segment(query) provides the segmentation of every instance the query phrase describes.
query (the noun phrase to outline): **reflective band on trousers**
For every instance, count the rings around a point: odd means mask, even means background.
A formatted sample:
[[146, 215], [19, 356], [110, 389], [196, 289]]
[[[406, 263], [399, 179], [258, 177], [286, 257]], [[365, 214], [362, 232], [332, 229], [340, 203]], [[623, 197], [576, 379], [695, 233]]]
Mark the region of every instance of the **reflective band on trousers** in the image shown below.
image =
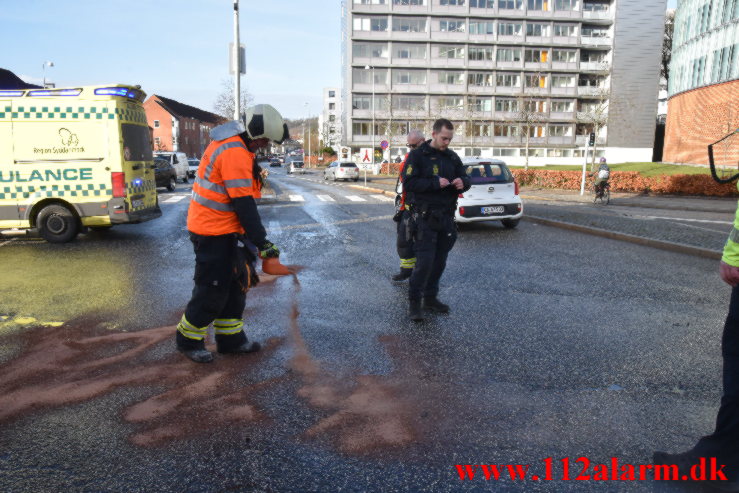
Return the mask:
[[243, 148], [248, 150], [244, 144], [240, 142], [229, 142], [219, 146], [213, 153], [211, 157], [210, 155], [209, 163], [205, 171], [204, 176], [207, 179], [209, 179], [215, 163], [219, 155], [229, 149], [238, 147]]
[[213, 323], [216, 334], [225, 335], [230, 335], [235, 334], [243, 330], [243, 320], [237, 319], [216, 319]]
[[203, 206], [219, 211], [224, 212], [233, 212], [233, 207], [229, 204], [222, 203], [211, 200], [204, 197], [198, 194], [193, 190], [192, 196], [192, 200]]
[[729, 240], [730, 240], [735, 243], [739, 243], [739, 230], [738, 230], [735, 228], [733, 228], [729, 236]]
[[178, 324], [177, 329], [181, 334], [187, 338], [195, 340], [203, 340], [206, 335], [207, 327], [199, 328], [195, 327], [187, 321], [187, 320], [183, 314], [180, 322]]
[[416, 262], [416, 258], [404, 259], [400, 258], [400, 264], [401, 268], [411, 268], [415, 267]]

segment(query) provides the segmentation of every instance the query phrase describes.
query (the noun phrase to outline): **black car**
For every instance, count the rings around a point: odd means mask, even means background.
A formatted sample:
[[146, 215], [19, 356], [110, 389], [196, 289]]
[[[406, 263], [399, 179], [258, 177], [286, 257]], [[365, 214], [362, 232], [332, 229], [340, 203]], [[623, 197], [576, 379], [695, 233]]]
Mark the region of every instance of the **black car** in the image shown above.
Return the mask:
[[166, 187], [171, 192], [176, 189], [176, 170], [167, 160], [158, 158], [154, 160], [154, 166], [156, 185], [158, 187]]
[[281, 165], [280, 159], [274, 158], [270, 160], [269, 166], [272, 167], [280, 167]]

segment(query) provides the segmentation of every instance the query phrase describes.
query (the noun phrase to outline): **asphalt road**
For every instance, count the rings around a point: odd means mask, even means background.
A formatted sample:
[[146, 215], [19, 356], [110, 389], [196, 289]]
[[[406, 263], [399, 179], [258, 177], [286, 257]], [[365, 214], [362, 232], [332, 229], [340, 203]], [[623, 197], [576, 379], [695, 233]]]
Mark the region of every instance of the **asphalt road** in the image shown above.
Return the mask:
[[[560, 481], [562, 458], [586, 457], [593, 463], [649, 464], [654, 449], [682, 450], [711, 429], [720, 396], [720, 334], [731, 291], [718, 280], [717, 262], [523, 222], [513, 231], [494, 223], [464, 226], [449, 261], [440, 296], [453, 310], [417, 325], [406, 320], [406, 286], [388, 281], [399, 265], [394, 248], [393, 206], [390, 198], [274, 169], [270, 178], [276, 193], [259, 207], [270, 238], [283, 252], [283, 262], [302, 267], [297, 278], [267, 278], [249, 294], [245, 318], [248, 336], [267, 343], [261, 354], [232, 358], [219, 356], [213, 365], [194, 365], [174, 351], [174, 329], [192, 290], [193, 257], [185, 228], [187, 190], [161, 194], [163, 217], [145, 224], [120, 227], [59, 246], [27, 238], [0, 243], [3, 276], [0, 299], [0, 491], [700, 491], [652, 482]], [[531, 464], [530, 474], [543, 476], [546, 457], [554, 458], [553, 481], [460, 481], [455, 464]]]

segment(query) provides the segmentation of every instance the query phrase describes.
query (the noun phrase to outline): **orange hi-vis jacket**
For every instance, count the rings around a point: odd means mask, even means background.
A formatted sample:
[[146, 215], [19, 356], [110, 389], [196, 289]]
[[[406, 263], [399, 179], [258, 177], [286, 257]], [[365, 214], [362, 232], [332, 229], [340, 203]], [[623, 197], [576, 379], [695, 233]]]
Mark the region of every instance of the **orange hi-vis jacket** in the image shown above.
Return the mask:
[[241, 234], [245, 232], [231, 203], [231, 199], [250, 196], [259, 199], [261, 184], [259, 176], [254, 176], [254, 154], [248, 150], [243, 140], [237, 135], [224, 140], [211, 142], [206, 149], [200, 162], [193, 187], [187, 222], [187, 227], [190, 232], [205, 236], [214, 236], [234, 233]]
[[[406, 193], [404, 187], [403, 189], [399, 206], [400, 211], [405, 209], [405, 207]], [[407, 158], [409, 153], [406, 153], [406, 154], [400, 167], [400, 172], [399, 179], [402, 183], [403, 170], [404, 171], [406, 164]]]

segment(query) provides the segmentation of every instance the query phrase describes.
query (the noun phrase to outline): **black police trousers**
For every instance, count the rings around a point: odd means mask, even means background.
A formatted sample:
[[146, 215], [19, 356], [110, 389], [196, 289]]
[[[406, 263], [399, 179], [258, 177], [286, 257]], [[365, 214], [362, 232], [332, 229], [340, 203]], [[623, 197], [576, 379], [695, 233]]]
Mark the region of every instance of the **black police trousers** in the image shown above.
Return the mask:
[[716, 421], [715, 431], [710, 435], [701, 438], [692, 451], [702, 457], [716, 457], [719, 464], [726, 464], [725, 472], [729, 480], [739, 481], [739, 287], [733, 287], [728, 315], [725, 322], [722, 340], [723, 378], [723, 394]]
[[445, 269], [448, 255], [456, 242], [457, 234], [452, 212], [440, 211], [429, 211], [425, 213], [413, 211], [411, 215], [413, 233], [413, 247], [416, 259], [416, 264], [409, 281], [409, 300], [419, 300], [423, 297], [437, 297], [439, 290], [439, 281]]
[[401, 219], [397, 223], [397, 234], [396, 247], [397, 253], [400, 259], [410, 259], [414, 257], [413, 234], [411, 220], [411, 214], [407, 209], [401, 212]]
[[245, 277], [246, 273], [245, 260], [242, 249], [238, 245], [238, 239], [233, 235], [211, 236], [190, 235], [194, 248], [196, 263], [194, 279], [195, 283], [191, 299], [188, 304], [185, 313], [188, 322], [198, 328], [206, 327], [217, 319], [242, 319], [246, 300]]

